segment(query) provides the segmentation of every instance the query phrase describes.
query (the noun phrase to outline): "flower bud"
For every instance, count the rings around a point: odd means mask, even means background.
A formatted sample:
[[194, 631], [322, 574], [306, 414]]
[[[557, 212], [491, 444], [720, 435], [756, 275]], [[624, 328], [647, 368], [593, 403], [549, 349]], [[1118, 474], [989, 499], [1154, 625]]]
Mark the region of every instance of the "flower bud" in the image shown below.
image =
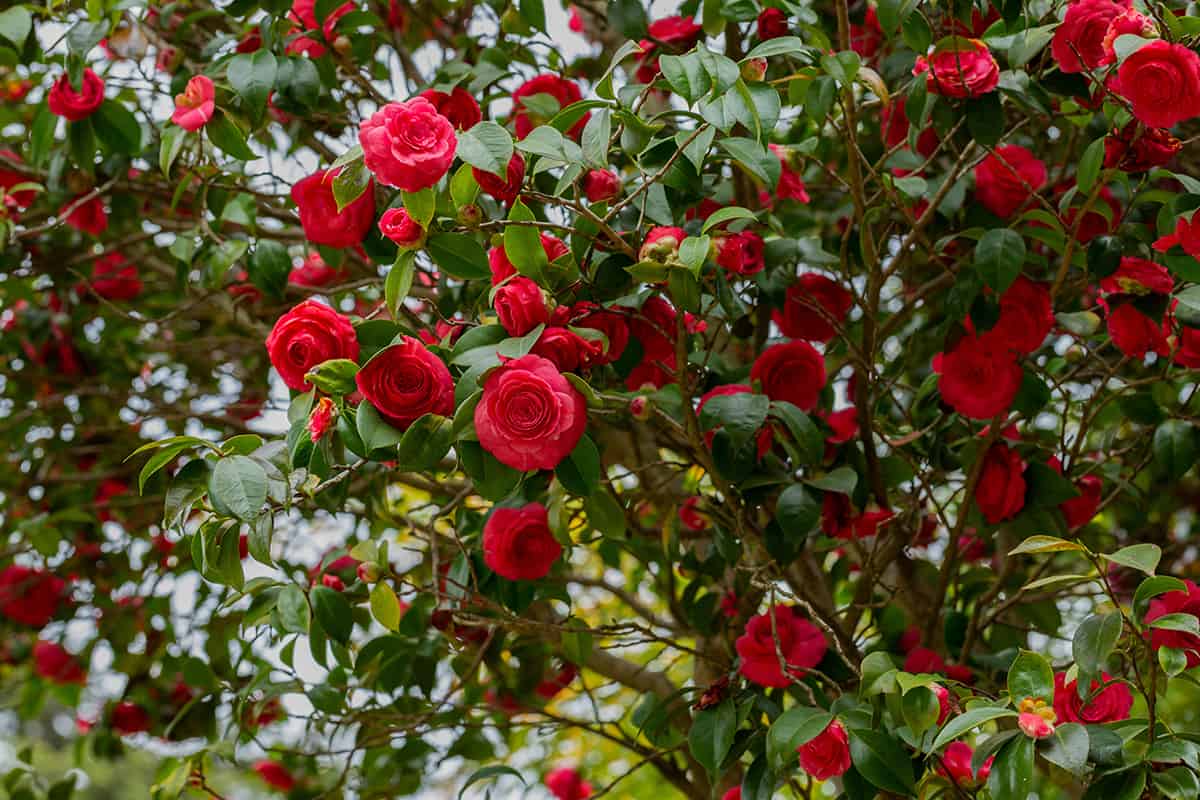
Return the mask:
[[369, 562], [360, 562], [356, 571], [359, 580], [366, 584], [374, 583], [379, 580], [381, 573], [380, 569], [376, 564]]
[[653, 410], [652, 402], [645, 395], [638, 395], [631, 399], [629, 406], [629, 411], [634, 418], [640, 421], [645, 421], [651, 418]]
[[425, 229], [402, 208], [391, 208], [384, 212], [378, 223], [381, 233], [403, 250], [409, 250], [418, 249], [423, 246], [425, 237]]
[[468, 227], [474, 227], [479, 225], [483, 220], [483, 213], [481, 208], [477, 204], [469, 203], [462, 206], [458, 209], [457, 218], [459, 223]]
[[327, 397], [322, 397], [309, 415], [308, 428], [311, 441], [315, 443], [321, 439], [329, 430], [336, 414], [336, 409], [332, 400]]
[[661, 264], [665, 264], [677, 260], [679, 246], [686, 237], [686, 233], [682, 228], [661, 226], [653, 229], [648, 233], [639, 252], [639, 260], [656, 262]]
[[350, 38], [344, 34], [340, 34], [333, 40], [333, 49], [342, 56], [348, 55], [352, 49], [352, 44]]
[[1054, 726], [1040, 715], [1035, 713], [1020, 713], [1018, 719], [1018, 724], [1022, 732], [1029, 737], [1035, 739], [1043, 739], [1048, 738], [1054, 734]]
[[343, 581], [338, 576], [327, 573], [322, 576], [321, 581], [322, 585], [337, 592], [342, 592], [345, 588]]
[[590, 203], [605, 202], [613, 199], [621, 193], [621, 183], [618, 176], [610, 170], [604, 169], [593, 169], [586, 174], [583, 181], [584, 192]]
[[741, 76], [748, 82], [761, 82], [765, 76], [768, 64], [766, 58], [751, 58], [742, 63], [741, 68]]

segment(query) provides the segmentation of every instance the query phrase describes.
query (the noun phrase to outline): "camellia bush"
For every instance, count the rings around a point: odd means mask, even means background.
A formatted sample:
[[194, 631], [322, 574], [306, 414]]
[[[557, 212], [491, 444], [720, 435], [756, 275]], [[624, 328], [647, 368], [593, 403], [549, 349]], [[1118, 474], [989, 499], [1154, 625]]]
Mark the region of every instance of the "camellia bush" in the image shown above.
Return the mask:
[[[1101, 799], [1200, 798], [1200, 587], [1195, 583], [1200, 441], [1200, 160], [1200, 18], [1193, 3], [1128, 1], [688, 0], [682, 3], [408, 0], [90, 0], [86, 3], [6, 3], [0, 14], [0, 434], [3, 438], [0, 685], [19, 752], [0, 785], [12, 800], [61, 800], [88, 790], [87, 765], [149, 752], [159, 766], [137, 798], [539, 797]], [[82, 771], [50, 771], [38, 759], [48, 748], [71, 752]]]

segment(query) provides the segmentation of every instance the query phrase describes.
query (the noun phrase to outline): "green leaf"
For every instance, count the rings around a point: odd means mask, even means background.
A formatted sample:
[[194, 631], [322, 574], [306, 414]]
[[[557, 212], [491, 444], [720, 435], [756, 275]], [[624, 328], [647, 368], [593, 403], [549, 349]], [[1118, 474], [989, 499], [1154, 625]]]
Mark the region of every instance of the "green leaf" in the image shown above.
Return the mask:
[[357, 408], [356, 429], [368, 453], [378, 449], [394, 447], [400, 443], [405, 433], [388, 424], [370, 402], [364, 401]]
[[931, 751], [937, 751], [947, 744], [973, 729], [989, 722], [999, 719], [1016, 717], [1018, 713], [1009, 708], [1000, 706], [983, 706], [968, 710], [961, 714], [948, 720], [935, 739], [932, 746]]
[[966, 107], [967, 127], [972, 137], [981, 145], [990, 146], [997, 144], [1005, 131], [1005, 120], [999, 92], [991, 92], [978, 98], [967, 100]]
[[105, 100], [91, 118], [94, 129], [103, 145], [116, 152], [128, 155], [136, 155], [141, 151], [142, 132], [141, 127], [133, 113], [117, 100]]
[[1026, 246], [1021, 236], [1011, 229], [994, 229], [986, 232], [978, 242], [975, 253], [976, 266], [986, 284], [999, 293], [1003, 293], [1016, 279], [1020, 273], [1026, 257]]
[[248, 536], [248, 550], [250, 555], [261, 563], [272, 566], [271, 549], [274, 527], [274, 514], [267, 513], [257, 519]]
[[1042, 656], [1027, 650], [1021, 650], [1008, 671], [1007, 686], [1011, 700], [1016, 703], [1028, 697], [1045, 699], [1048, 703], [1054, 697], [1054, 678], [1053, 671], [1048, 661]]
[[246, 136], [240, 128], [222, 111], [218, 110], [205, 126], [204, 130], [210, 142], [216, 147], [234, 159], [243, 161], [252, 160], [257, 157], [247, 144]]
[[709, 254], [711, 247], [711, 239], [707, 236], [693, 237], [689, 236], [680, 243], [678, 254], [679, 260], [695, 277], [699, 274]]
[[577, 164], [583, 160], [582, 152], [572, 139], [564, 137], [562, 132], [549, 125], [545, 125], [535, 128], [515, 146], [523, 152], [565, 163]]
[[209, 494], [215, 508], [220, 512], [248, 521], [255, 519], [261, 511], [267, 497], [268, 479], [264, 468], [252, 458], [242, 455], [232, 455], [218, 461], [209, 478]]
[[396, 459], [401, 466], [411, 471], [418, 472], [434, 469], [449, 450], [453, 441], [452, 422], [450, 418], [431, 413], [423, 415], [412, 423], [406, 430], [399, 444]]
[[1200, 622], [1195, 615], [1187, 613], [1169, 613], [1157, 618], [1148, 624], [1150, 628], [1173, 631], [1196, 635], [1200, 635]]
[[1039, 748], [1040, 754], [1047, 760], [1078, 776], [1082, 775], [1087, 767], [1090, 739], [1084, 726], [1076, 722], [1058, 725], [1053, 736]]
[[803, 52], [808, 49], [801, 38], [793, 36], [784, 36], [775, 38], [759, 43], [741, 60], [745, 61], [756, 58], [768, 58], [780, 55], [786, 55]]
[[1057, 552], [1086, 552], [1087, 548], [1077, 542], [1068, 541], [1057, 537], [1045, 535], [1035, 535], [1023, 540], [1021, 544], [1009, 551], [1009, 555], [1050, 553]]
[[841, 466], [822, 476], [805, 480], [806, 485], [826, 491], [831, 491], [846, 494], [852, 494], [859, 478], [853, 468], [846, 466]]
[[712, 81], [702, 62], [698, 53], [693, 52], [683, 56], [664, 55], [659, 58], [659, 64], [662, 74], [674, 92], [690, 105], [709, 91], [712, 85]]
[[903, 795], [910, 795], [916, 790], [912, 763], [906, 750], [898, 741], [883, 731], [852, 729], [849, 733], [851, 759], [857, 771], [873, 785], [882, 790]]
[[394, 590], [384, 581], [378, 581], [370, 592], [369, 600], [372, 613], [375, 618], [382, 626], [390, 631], [394, 631], [398, 629], [402, 613], [400, 602]]
[[1153, 575], [1161, 559], [1162, 552], [1160, 547], [1153, 544], [1146, 543], [1128, 546], [1112, 554], [1102, 554], [1103, 558], [1111, 562], [1135, 569], [1149, 575]]
[[715, 227], [732, 220], [749, 219], [751, 220], [756, 219], [756, 213], [748, 209], [738, 206], [732, 206], [719, 209], [710, 215], [705, 221], [702, 227], [702, 233], [707, 233]]
[[520, 14], [527, 24], [539, 31], [546, 32], [546, 15], [543, 0], [520, 0], [519, 9]]
[[352, 203], [359, 199], [368, 189], [371, 183], [371, 173], [366, 168], [363, 159], [358, 159], [340, 168], [332, 181], [331, 188], [339, 213]]
[[498, 124], [486, 120], [478, 123], [469, 130], [458, 134], [457, 156], [466, 163], [481, 170], [505, 178], [508, 164], [512, 157], [514, 148], [511, 134]]
[[159, 158], [159, 165], [164, 175], [169, 177], [171, 167], [181, 151], [187, 139], [188, 131], [173, 125], [162, 131]]
[[641, 39], [646, 35], [648, 22], [643, 0], [609, 0], [607, 10], [607, 21], [624, 37], [635, 42]]
[[1136, 614], [1140, 617], [1143, 606], [1152, 598], [1168, 592], [1188, 590], [1186, 584], [1180, 579], [1168, 576], [1155, 576], [1142, 581], [1135, 592], [1133, 604]]
[[797, 748], [813, 739], [824, 731], [834, 719], [833, 715], [823, 709], [803, 706], [794, 706], [783, 713], [772, 724], [767, 735], [767, 751], [770, 763], [778, 768], [782, 768], [794, 762]]
[[311, 588], [310, 594], [314, 616], [323, 631], [333, 640], [344, 645], [348, 644], [353, 627], [353, 617], [350, 605], [342, 593], [322, 585]]
[[623, 509], [617, 499], [607, 491], [599, 490], [584, 499], [584, 511], [591, 526], [605, 536], [611, 538], [618, 539], [624, 536], [626, 532], [626, 521]]
[[247, 265], [247, 275], [252, 284], [271, 297], [282, 298], [287, 285], [292, 266], [291, 259], [285, 246], [281, 243], [271, 239], [261, 238], [257, 242], [254, 250], [249, 257]]
[[1081, 156], [1077, 170], [1077, 176], [1076, 180], [1079, 191], [1086, 194], [1091, 191], [1099, 175], [1104, 160], [1105, 150], [1104, 142], [1106, 137], [1101, 136], [1090, 143]]
[[915, 686], [904, 693], [901, 702], [901, 709], [903, 717], [910, 730], [919, 736], [936, 724], [940, 711], [940, 702], [933, 690], [926, 686]]
[[803, 484], [795, 483], [788, 487], [780, 494], [776, 507], [776, 518], [785, 535], [799, 539], [807, 536], [815, 530], [820, 520], [821, 512], [821, 503], [813, 497]]
[[1072, 640], [1072, 654], [1078, 668], [1079, 677], [1078, 686], [1089, 687], [1105, 668], [1106, 663], [1120, 637], [1123, 627], [1122, 617], [1118, 611], [1102, 615], [1094, 614], [1086, 618], [1078, 627]]
[[0, 13], [0, 36], [7, 40], [20, 49], [25, 42], [32, 30], [33, 24], [32, 16], [26, 8], [18, 5], [7, 9]]
[[733, 744], [735, 730], [738, 725], [737, 713], [732, 699], [725, 699], [715, 707], [697, 712], [693, 719], [689, 734], [689, 745], [692, 755], [711, 775], [715, 776]]
[[1164, 422], [1156, 429], [1153, 439], [1153, 450], [1155, 461], [1172, 481], [1177, 480], [1189, 471], [1195, 462], [1197, 457], [1195, 431], [1190, 423], [1179, 419], [1171, 419]]
[[458, 794], [458, 800], [462, 799], [468, 788], [478, 782], [491, 780], [498, 776], [505, 775], [513, 776], [521, 780], [523, 785], [527, 785], [525, 780], [519, 772], [513, 768], [505, 765], [491, 765], [476, 770], [467, 780]]
[[1026, 800], [1032, 788], [1034, 773], [1034, 741], [1026, 736], [1016, 736], [1005, 744], [995, 758], [987, 783], [992, 800]]
[[566, 489], [576, 495], [586, 497], [592, 494], [596, 489], [602, 476], [602, 468], [599, 450], [588, 435], [584, 434], [570, 454], [555, 468], [555, 475]]
[[1157, 655], [1159, 663], [1165, 673], [1170, 677], [1176, 677], [1188, 668], [1187, 652], [1179, 649], [1167, 647], [1160, 647], [1157, 651]]
[[564, 656], [573, 664], [586, 664], [591, 655], [593, 646], [593, 634], [584, 623], [577, 620], [561, 634], [561, 645]]
[[591, 166], [597, 168], [606, 168], [608, 164], [608, 148], [612, 133], [612, 122], [611, 111], [606, 107], [593, 113], [584, 127], [580, 141], [584, 160]]
[[1177, 305], [1174, 310], [1174, 314], [1177, 320], [1188, 327], [1200, 327], [1200, 286], [1192, 286], [1185, 289], [1176, 295]]
[[410, 291], [415, 276], [416, 264], [415, 251], [401, 251], [398, 255], [385, 280], [385, 303], [389, 314], [393, 319], [398, 318], [398, 309]]
[[805, 465], [819, 464], [823, 460], [825, 443], [824, 437], [808, 415], [791, 403], [783, 401], [772, 401], [770, 415], [783, 422], [798, 447]]
[[432, 186], [417, 192], [401, 192], [403, 206], [407, 211], [412, 219], [416, 221], [422, 228], [427, 228], [435, 216], [437, 196]]
[[[537, 227], [525, 225], [506, 225], [503, 236], [503, 248], [509, 260], [520, 274], [539, 280], [543, 276], [548, 265], [548, 261]], [[508, 216], [509, 220], [520, 222], [534, 221], [535, 217], [522, 201], [517, 200], [513, 205]]]
[[279, 613], [280, 623], [285, 631], [293, 633], [307, 633], [309, 628], [310, 608], [306, 597], [300, 587], [294, 584], [288, 584], [281, 591], [276, 604], [276, 609]]
[[260, 119], [275, 84], [278, 68], [275, 56], [265, 47], [254, 52], [236, 55], [229, 61], [227, 68], [227, 77], [231, 86], [243, 101], [243, 107], [256, 119]]
[[739, 446], [755, 436], [765, 422], [770, 406], [770, 399], [764, 395], [746, 392], [736, 394], [722, 395], [711, 398], [704, 405], [700, 414], [701, 428], [706, 431], [721, 428], [729, 435], [735, 448]]
[[429, 238], [426, 245], [427, 251], [440, 270], [453, 277], [463, 280], [490, 279], [491, 274], [486, 253], [473, 236], [465, 234], [449, 233], [438, 233]]
[[769, 761], [765, 754], [759, 754], [746, 770], [741, 783], [741, 800], [769, 800], [773, 797], [777, 779], [774, 772], [770, 767]]

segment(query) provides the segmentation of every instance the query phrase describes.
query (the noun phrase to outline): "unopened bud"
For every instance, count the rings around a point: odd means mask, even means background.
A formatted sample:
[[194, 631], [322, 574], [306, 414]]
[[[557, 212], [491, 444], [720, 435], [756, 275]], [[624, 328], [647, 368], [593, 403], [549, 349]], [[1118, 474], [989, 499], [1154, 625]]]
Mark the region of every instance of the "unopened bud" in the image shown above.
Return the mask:
[[638, 395], [631, 399], [629, 406], [630, 413], [636, 419], [640, 421], [646, 421], [652, 416], [653, 408], [649, 398], [643, 395]]
[[345, 588], [343, 581], [338, 576], [327, 573], [322, 576], [322, 585], [337, 592], [342, 592]]
[[370, 562], [361, 562], [356, 569], [358, 579], [364, 583], [374, 583], [379, 580], [381, 572], [379, 567], [375, 564]]
[[761, 82], [765, 76], [768, 64], [766, 58], [751, 58], [742, 63], [741, 68], [741, 74], [744, 79], [749, 82]]
[[477, 204], [469, 203], [462, 206], [458, 209], [457, 218], [460, 224], [469, 227], [474, 227], [479, 225], [483, 220], [483, 213], [481, 208]]

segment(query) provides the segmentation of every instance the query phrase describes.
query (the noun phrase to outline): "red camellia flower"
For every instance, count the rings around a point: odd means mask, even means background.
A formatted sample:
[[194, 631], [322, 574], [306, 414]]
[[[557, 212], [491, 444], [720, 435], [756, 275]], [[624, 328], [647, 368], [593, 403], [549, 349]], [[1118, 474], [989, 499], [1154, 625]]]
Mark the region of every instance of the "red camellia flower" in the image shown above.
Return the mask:
[[1100, 289], [1107, 294], [1127, 294], [1136, 295], [1159, 294], [1170, 294], [1174, 288], [1174, 279], [1165, 267], [1145, 259], [1127, 256], [1121, 258], [1117, 270], [1101, 280]]
[[974, 773], [972, 766], [974, 751], [967, 743], [960, 741], [955, 741], [946, 746], [941, 758], [941, 763], [938, 768], [938, 772], [965, 789], [972, 789], [987, 782], [995, 757], [988, 757], [980, 767], [978, 775]]
[[781, 169], [780, 179], [776, 188], [776, 197], [781, 200], [790, 199], [806, 204], [811, 201], [800, 173], [794, 166], [789, 151], [775, 144], [770, 144], [769, 149], [780, 159]]
[[404, 102], [387, 104], [360, 126], [359, 136], [365, 167], [382, 183], [410, 193], [434, 186], [446, 174], [454, 160], [457, 144], [454, 125], [423, 97], [417, 97]]
[[1114, 129], [1104, 140], [1105, 153], [1104, 164], [1105, 168], [1116, 168], [1129, 173], [1140, 173], [1168, 164], [1182, 148], [1182, 142], [1176, 138], [1166, 128], [1146, 128], [1135, 120], [1130, 122], [1120, 129]]
[[314, 288], [325, 287], [345, 279], [344, 273], [329, 266], [321, 256], [319, 252], [313, 251], [308, 254], [300, 266], [293, 268], [290, 272], [288, 278], [289, 283], [298, 286]]
[[749, 276], [762, 271], [764, 267], [764, 244], [761, 236], [755, 232], [747, 230], [719, 237], [717, 241], [716, 263], [733, 275]]
[[[1168, 614], [1179, 613], [1200, 617], [1200, 586], [1190, 580], [1184, 579], [1186, 589], [1165, 593], [1152, 599], [1143, 621], [1148, 624]], [[1160, 629], [1151, 629], [1150, 640], [1154, 650], [1165, 647], [1182, 650], [1186, 653], [1188, 668], [1200, 667], [1200, 636], [1183, 631]]]
[[284, 765], [272, 760], [265, 759], [254, 763], [254, 770], [264, 782], [269, 786], [283, 792], [289, 792], [296, 784], [296, 780]]
[[997, 216], [1007, 219], [1030, 202], [1031, 195], [1037, 192], [1047, 181], [1047, 171], [1044, 163], [1025, 148], [1018, 145], [1006, 145], [995, 148], [994, 152], [981, 161], [975, 169], [976, 197], [982, 205]]
[[525, 175], [526, 163], [520, 152], [514, 151], [507, 166], [506, 177], [502, 179], [492, 173], [473, 167], [472, 174], [481, 190], [491, 195], [498, 200], [505, 203], [511, 203], [519, 194]]
[[[710, 400], [716, 397], [754, 392], [750, 386], [743, 384], [725, 384], [713, 388], [702, 396], [697, 407], [697, 415], [701, 415], [705, 406]], [[758, 458], [762, 458], [770, 451], [773, 441], [773, 436], [770, 426], [764, 426], [758, 433], [756, 438]], [[722, 425], [704, 432], [705, 445], [711, 450], [716, 433]]]
[[1157, 36], [1157, 28], [1153, 19], [1144, 15], [1130, 7], [1123, 7], [1122, 12], [1111, 20], [1102, 40], [1103, 57], [1101, 61], [1102, 65], [1114, 64], [1117, 60], [1115, 49], [1115, 40], [1122, 35], [1135, 35], [1144, 38], [1153, 38]]
[[[503, 247], [492, 247], [488, 253], [489, 267], [492, 278], [492, 285], [496, 286], [507, 278], [517, 274], [515, 267], [511, 264]], [[562, 240], [548, 234], [542, 233], [540, 239], [548, 261], [552, 263], [570, 251], [568, 247]]]
[[63, 206], [58, 213], [63, 217], [67, 225], [83, 233], [98, 237], [108, 229], [108, 214], [102, 198], [96, 194], [81, 202], [76, 198]]
[[954, 37], [949, 44], [935, 48], [929, 56], [919, 56], [913, 69], [913, 75], [927, 74], [926, 83], [928, 92], [953, 98], [969, 98], [978, 97], [995, 90], [999, 81], [999, 67], [985, 43], [979, 40]]
[[1176, 342], [1176, 349], [1174, 354], [1175, 364], [1192, 369], [1200, 369], [1200, 329], [1180, 325]]
[[[521, 99], [538, 95], [548, 95], [558, 102], [560, 110], [565, 108], [582, 99], [582, 93], [578, 85], [569, 80], [553, 74], [543, 74], [528, 80], [513, 92], [513, 109], [515, 129], [518, 138], [523, 140], [536, 126], [549, 122], [525, 107]], [[591, 114], [584, 114], [565, 134], [577, 140]]]
[[14, 565], [10, 565], [0, 572], [0, 615], [20, 624], [39, 629], [48, 624], [55, 615], [66, 596], [67, 583], [57, 576], [43, 570]]
[[762, 9], [756, 20], [756, 32], [759, 39], [763, 41], [788, 35], [790, 31], [786, 13], [779, 8], [770, 7]]
[[390, 424], [402, 430], [427, 413], [449, 416], [454, 412], [454, 384], [450, 373], [444, 362], [425, 347], [418, 339], [406, 336], [396, 343], [380, 351], [367, 362], [355, 376], [356, 385], [365, 399], [369, 401]]
[[[1160, 356], [1167, 356], [1170, 351], [1169, 339], [1170, 333], [1170, 325], [1167, 317], [1158, 322], [1144, 313], [1131, 302], [1124, 302], [1107, 312], [1107, 329], [1112, 342], [1121, 352], [1130, 357], [1140, 359], [1153, 352]], [[1107, 308], [1109, 304], [1102, 299], [1102, 305]]]
[[175, 96], [175, 110], [170, 119], [186, 131], [195, 131], [205, 126], [215, 112], [215, 91], [213, 81], [205, 75], [196, 75], [189, 80], [184, 92]]
[[619, 313], [606, 309], [587, 301], [580, 301], [570, 308], [570, 317], [576, 327], [587, 328], [598, 331], [605, 336], [607, 349], [603, 349], [594, 355], [593, 362], [597, 364], [610, 363], [617, 360], [625, 352], [630, 336], [630, 326], [627, 317]]
[[826, 781], [844, 774], [851, 767], [851, 759], [848, 741], [848, 735], [843, 725], [835, 718], [819, 735], [797, 748], [801, 768], [813, 778], [820, 781]]
[[143, 289], [143, 284], [138, 275], [137, 267], [119, 253], [111, 252], [99, 258], [94, 262], [92, 278], [83, 291], [89, 289], [97, 295], [108, 300], [131, 300], [139, 296]]
[[520, 508], [495, 508], [487, 519], [483, 531], [484, 561], [490, 569], [509, 580], [537, 580], [546, 576], [553, 565], [562, 556], [562, 547], [550, 532], [546, 508], [539, 503], [530, 503]]
[[1004, 443], [994, 443], [985, 454], [981, 474], [975, 489], [975, 500], [988, 523], [995, 524], [1013, 517], [1021, 511], [1025, 503], [1026, 484], [1023, 475], [1027, 465], [1017, 452]]
[[511, 337], [523, 336], [539, 325], [550, 322], [550, 312], [541, 288], [532, 279], [522, 276], [515, 276], [495, 290], [493, 304], [500, 322]]
[[301, 224], [307, 239], [314, 244], [337, 248], [348, 248], [359, 244], [374, 222], [375, 210], [374, 183], [370, 180], [364, 193], [347, 205], [339, 212], [332, 188], [332, 182], [340, 170], [322, 170], [302, 179], [293, 185], [290, 195], [297, 206]]
[[1132, 53], [1121, 63], [1117, 75], [1119, 93], [1131, 102], [1133, 115], [1141, 122], [1152, 127], [1169, 128], [1182, 121], [1200, 114], [1200, 57], [1192, 50], [1182, 45], [1161, 40], [1156, 40], [1144, 45]]
[[351, 321], [328, 306], [313, 300], [305, 300], [278, 319], [266, 340], [270, 361], [288, 387], [296, 391], [309, 391], [312, 387], [303, 377], [315, 366], [328, 360], [341, 358], [356, 360], [359, 354], [359, 345]]
[[853, 304], [853, 295], [840, 284], [827, 276], [817, 273], [803, 273], [787, 290], [783, 309], [773, 312], [773, 318], [785, 336], [812, 341], [829, 342], [837, 333], [833, 323], [842, 324]]
[[72, 122], [80, 121], [92, 115], [104, 101], [104, 81], [90, 68], [84, 68], [80, 88], [77, 92], [66, 72], [56, 80], [47, 94], [47, 105], [51, 112]]
[[34, 644], [33, 653], [36, 674], [54, 683], [84, 685], [86, 681], [86, 673], [82, 665], [63, 647], [55, 643], [39, 640]]
[[410, 216], [406, 209], [400, 208], [389, 208], [381, 217], [378, 224], [381, 233], [399, 247], [404, 250], [419, 248], [425, 240], [425, 229]]
[[1178, 218], [1173, 232], [1157, 239], [1153, 244], [1153, 248], [1159, 252], [1167, 252], [1173, 247], [1177, 245], [1193, 258], [1200, 259], [1200, 213], [1194, 213], [1190, 216]]
[[[783, 688], [790, 685], [792, 678], [802, 678], [806, 670], [817, 666], [824, 657], [827, 647], [824, 636], [818, 628], [802, 616], [798, 608], [777, 604], [771, 609], [750, 619], [744, 633], [736, 641], [735, 646], [741, 662], [739, 669], [742, 675], [752, 682], [764, 687]], [[781, 664], [780, 653], [788, 671], [786, 675]]]
[[[893, 98], [882, 107], [880, 114], [881, 133], [886, 146], [891, 149], [906, 143], [909, 138], [910, 124], [906, 112], [906, 102], [903, 96]], [[918, 134], [916, 152], [925, 157], [929, 157], [936, 149], [940, 139], [932, 126], [928, 126]]]
[[853, 21], [850, 25], [850, 41], [851, 49], [864, 59], [871, 59], [878, 53], [884, 42], [884, 34], [878, 18], [877, 12], [874, 6], [867, 6], [863, 16], [862, 24]]
[[591, 796], [592, 788], [574, 768], [563, 766], [550, 771], [544, 778], [544, 782], [550, 792], [558, 800], [585, 800]]
[[722, 796], [721, 800], [742, 800], [741, 786], [735, 786], [730, 789]]
[[440, 114], [448, 119], [457, 130], [468, 130], [481, 121], [482, 115], [479, 104], [471, 94], [460, 86], [455, 86], [449, 94], [433, 89], [426, 90], [417, 95], [431, 103]]
[[519, 470], [552, 469], [576, 447], [587, 426], [586, 401], [549, 360], [532, 354], [507, 362], [489, 373], [483, 385], [483, 393], [474, 415], [477, 434], [482, 447], [502, 463]]
[[1015, 352], [1022, 354], [1032, 353], [1040, 347], [1054, 325], [1054, 316], [1048, 287], [1044, 284], [1033, 281], [1021, 274], [1000, 298], [1000, 317], [987, 335], [997, 341], [1005, 343]]
[[811, 410], [816, 406], [819, 394], [826, 381], [824, 360], [820, 353], [805, 341], [793, 341], [774, 345], [766, 349], [756, 360], [751, 369], [751, 380], [760, 384], [764, 393], [773, 400], [790, 402], [805, 412]]
[[[1133, 702], [1133, 695], [1128, 685], [1122, 682], [1109, 683], [1113, 677], [1106, 673], [1101, 674], [1102, 681], [1092, 681], [1087, 702], [1080, 698], [1075, 679], [1067, 682], [1065, 672], [1057, 672], [1054, 677], [1054, 691], [1053, 706], [1059, 722], [1074, 722], [1084, 724], [1101, 724], [1121, 721], [1128, 718]], [[1109, 684], [1100, 690], [1101, 684]]]
[[1108, 0], [1078, 0], [1068, 4], [1065, 18], [1056, 29], [1051, 44], [1051, 53], [1063, 73], [1076, 73], [1096, 68], [1105, 63], [1103, 42], [1111, 22], [1126, 10], [1126, 5]]
[[561, 372], [570, 372], [590, 364], [596, 363], [602, 354], [602, 342], [598, 340], [588, 340], [566, 327], [552, 325], [545, 328], [531, 351], [551, 361]]
[[148, 731], [151, 726], [150, 716], [146, 709], [135, 703], [128, 701], [121, 701], [111, 710], [109, 722], [113, 731], [120, 735], [131, 735]]
[[1073, 530], [1087, 524], [1094, 518], [1102, 500], [1103, 482], [1099, 475], [1089, 474], [1080, 478], [1076, 483], [1076, 488], [1080, 491], [1080, 495], [1065, 501], [1059, 505], [1069, 529]]
[[[0, 188], [22, 208], [27, 208], [35, 201], [37, 192], [29, 189], [11, 192], [12, 187], [29, 182], [29, 177], [15, 169], [0, 165]], [[0, 156], [4, 159], [22, 165], [23, 160], [18, 153], [9, 149], [0, 149]]]
[[583, 181], [584, 193], [589, 202], [595, 203], [600, 202], [606, 202], [619, 196], [621, 189], [621, 180], [613, 171], [606, 169], [591, 169], [585, 175]]
[[699, 496], [694, 495], [686, 499], [678, 511], [679, 519], [684, 528], [692, 532], [701, 532], [709, 528], [709, 518], [699, 509], [703, 499]]
[[934, 357], [933, 370], [940, 374], [938, 388], [943, 400], [957, 412], [971, 419], [987, 420], [1008, 409], [1019, 391], [1024, 374], [1012, 349], [988, 336], [980, 337], [969, 332], [960, 338], [953, 348]]

